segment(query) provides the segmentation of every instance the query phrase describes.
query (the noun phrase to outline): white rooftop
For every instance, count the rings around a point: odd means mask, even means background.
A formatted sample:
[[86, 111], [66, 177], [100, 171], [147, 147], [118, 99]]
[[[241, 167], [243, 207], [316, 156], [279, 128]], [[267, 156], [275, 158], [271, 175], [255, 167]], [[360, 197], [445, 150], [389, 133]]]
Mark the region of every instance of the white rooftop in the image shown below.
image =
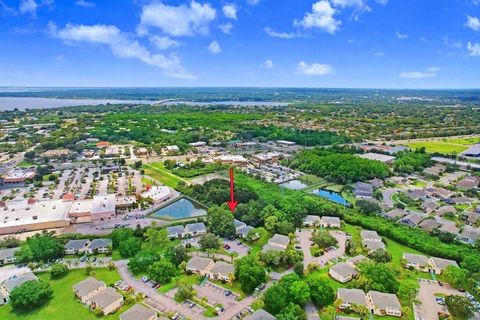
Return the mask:
[[54, 221], [67, 220], [67, 218], [71, 203], [60, 200], [55, 200], [37, 201], [32, 204], [28, 204], [28, 200], [21, 200], [7, 201], [5, 208], [0, 208], [0, 227], [17, 226], [27, 224], [46, 222]]

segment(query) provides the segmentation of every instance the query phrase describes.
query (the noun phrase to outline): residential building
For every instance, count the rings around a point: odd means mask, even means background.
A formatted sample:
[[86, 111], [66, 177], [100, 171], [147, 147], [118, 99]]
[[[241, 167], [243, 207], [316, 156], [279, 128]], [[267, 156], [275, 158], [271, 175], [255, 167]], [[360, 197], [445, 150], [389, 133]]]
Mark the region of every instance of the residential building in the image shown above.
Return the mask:
[[83, 254], [88, 252], [90, 241], [87, 239], [80, 239], [76, 240], [71, 240], [67, 242], [64, 246], [65, 252], [65, 254], [69, 255], [78, 254]]
[[405, 193], [409, 198], [415, 201], [421, 200], [425, 200], [427, 197], [428, 196], [425, 190], [421, 189], [416, 189], [412, 190], [409, 190], [406, 192]]
[[194, 223], [188, 224], [185, 226], [185, 233], [191, 236], [197, 236], [202, 235], [207, 233], [207, 229], [204, 223], [202, 222], [198, 223]]
[[405, 267], [408, 268], [413, 268], [420, 271], [427, 272], [428, 272], [429, 266], [428, 258], [425, 256], [416, 254], [404, 253], [403, 258], [406, 262]]
[[2, 289], [9, 295], [14, 289], [26, 282], [31, 281], [38, 280], [37, 276], [35, 276], [32, 272], [28, 272], [23, 274], [13, 276], [4, 281], [1, 285]]
[[141, 304], [137, 303], [126, 311], [121, 314], [120, 316], [120, 320], [156, 320], [158, 319], [157, 314], [157, 312], [151, 309], [146, 307]]
[[275, 320], [276, 318], [274, 316], [262, 309], [258, 309], [252, 314], [245, 317], [244, 320]]
[[246, 226], [246, 223], [243, 222], [239, 220], [235, 219], [234, 220], [234, 224], [236, 231], [237, 231], [242, 228]]
[[342, 283], [345, 283], [353, 279], [358, 273], [358, 271], [349, 264], [345, 262], [341, 262], [329, 268], [329, 275], [334, 279]]
[[382, 238], [380, 237], [376, 231], [368, 230], [362, 230], [360, 234], [362, 241], [363, 241], [382, 242]]
[[414, 227], [418, 225], [424, 218], [423, 216], [417, 213], [413, 212], [412, 212], [408, 214], [408, 215], [397, 221], [397, 223], [412, 227]]
[[324, 228], [340, 228], [341, 226], [341, 221], [339, 217], [329, 216], [322, 216], [320, 220], [320, 226]]
[[401, 209], [394, 209], [382, 214], [387, 218], [392, 220], [396, 220], [395, 221], [407, 215], [407, 212]]
[[426, 213], [429, 214], [433, 212], [439, 208], [440, 206], [440, 205], [433, 201], [426, 201], [421, 204], [421, 206], [422, 210]]
[[107, 287], [91, 297], [88, 301], [87, 304], [93, 309], [99, 308], [105, 316], [114, 312], [122, 306], [123, 302], [123, 296], [119, 293], [112, 287]]
[[367, 301], [369, 308], [371, 312], [377, 315], [384, 315], [395, 316], [400, 317], [402, 313], [401, 310], [401, 305], [396, 295], [394, 294], [378, 292], [379, 291], [369, 291], [367, 294]]
[[174, 226], [171, 226], [166, 228], [166, 231], [167, 229], [169, 239], [183, 238], [186, 234], [185, 229], [183, 225], [178, 225]]
[[87, 304], [88, 300], [98, 293], [106, 288], [106, 284], [102, 281], [100, 281], [92, 277], [88, 277], [80, 282], [73, 286], [73, 291], [75, 295], [82, 303]]
[[[237, 230], [236, 234], [244, 240], [250, 231], [256, 229], [251, 226], [247, 225]], [[257, 240], [259, 236], [258, 233], [256, 234], [257, 238], [255, 236], [254, 239], [255, 241], [255, 237]]]
[[367, 251], [369, 253], [373, 252], [377, 250], [385, 250], [385, 245], [383, 242], [367, 240], [362, 240], [362, 244], [363, 246]]
[[368, 259], [366, 256], [362, 255], [357, 255], [357, 256], [347, 259], [346, 262], [347, 263], [351, 266], [355, 268], [359, 265], [358, 264]]
[[424, 219], [418, 226], [418, 227], [427, 232], [430, 232], [442, 226], [442, 224], [436, 220], [434, 219]]
[[235, 268], [232, 264], [222, 261], [217, 261], [210, 270], [209, 273], [209, 278], [210, 278], [227, 282], [230, 282], [229, 274], [234, 274], [235, 270]]
[[264, 245], [262, 249], [262, 253], [264, 253], [268, 251], [285, 251], [288, 246], [290, 242], [290, 238], [287, 236], [282, 235], [278, 234], [276, 234], [271, 238], [269, 239], [268, 243]]
[[337, 292], [337, 299], [341, 300], [340, 310], [341, 309], [348, 309], [354, 305], [359, 306], [363, 306], [367, 308], [368, 308], [367, 300], [366, 295], [363, 291], [359, 289], [355, 289], [339, 288]]
[[0, 266], [7, 265], [5, 264], [15, 263], [17, 259], [16, 260], [15, 252], [21, 249], [19, 248], [21, 247], [16, 247], [14, 248], [9, 248], [0, 250]]
[[111, 239], [99, 238], [101, 239], [96, 239], [92, 240], [88, 248], [90, 253], [99, 253], [103, 254], [110, 253], [113, 247]]
[[467, 244], [473, 245], [479, 238], [480, 236], [480, 230], [479, 228], [475, 228], [468, 225], [467, 225], [458, 236], [458, 240]]
[[441, 274], [446, 267], [451, 266], [459, 267], [456, 261], [452, 260], [439, 258], [435, 257], [431, 257], [429, 260], [429, 263], [432, 271], [436, 274]]
[[319, 216], [315, 215], [307, 215], [303, 220], [303, 224], [304, 226], [313, 227], [317, 226], [320, 224], [320, 220], [321, 220]]
[[198, 256], [194, 256], [188, 261], [186, 266], [186, 270], [191, 272], [194, 273], [199, 274], [202, 276], [206, 276], [211, 269], [214, 265], [215, 264], [213, 260], [209, 258], [200, 257]]
[[479, 176], [475, 176], [470, 175], [466, 176], [456, 184], [456, 186], [458, 189], [465, 190], [470, 190], [478, 187], [480, 183], [480, 178]]
[[357, 198], [361, 198], [370, 199], [374, 197], [374, 188], [372, 184], [368, 183], [361, 182], [357, 182], [354, 187], [354, 193]]
[[441, 217], [445, 215], [446, 214], [452, 214], [456, 213], [456, 209], [454, 206], [450, 205], [446, 205], [439, 208], [435, 211], [436, 215]]

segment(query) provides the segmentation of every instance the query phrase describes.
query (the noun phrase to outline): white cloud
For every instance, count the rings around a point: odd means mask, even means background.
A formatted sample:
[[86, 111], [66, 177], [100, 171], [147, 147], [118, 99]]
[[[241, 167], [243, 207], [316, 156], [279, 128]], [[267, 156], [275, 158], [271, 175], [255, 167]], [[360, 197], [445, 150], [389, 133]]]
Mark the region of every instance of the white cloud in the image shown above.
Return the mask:
[[247, 3], [250, 5], [256, 5], [261, 1], [259, 0], [247, 0]]
[[467, 44], [468, 54], [471, 56], [480, 56], [480, 43], [474, 43], [468, 42]]
[[82, 7], [87, 8], [95, 7], [96, 5], [95, 3], [84, 0], [77, 0], [76, 2], [75, 0], [75, 5], [78, 6]]
[[221, 47], [218, 41], [214, 40], [209, 44], [208, 49], [209, 50], [211, 54], [216, 55], [220, 53], [221, 51]]
[[450, 48], [461, 48], [463, 45], [461, 41], [459, 40], [450, 39], [448, 36], [444, 36], [443, 41], [445, 46], [449, 47]]
[[338, 7], [342, 8], [351, 7], [360, 12], [367, 12], [371, 11], [371, 8], [366, 4], [365, 0], [330, 0], [334, 7]]
[[165, 33], [171, 36], [192, 36], [196, 34], [206, 35], [209, 31], [209, 24], [216, 18], [216, 10], [208, 3], [202, 4], [192, 0], [189, 5], [171, 6], [159, 2], [146, 5], [142, 7], [141, 20], [138, 30], [141, 35], [147, 33], [149, 28], [157, 28], [161, 30]]
[[409, 36], [407, 34], [403, 34], [397, 31], [396, 33], [396, 37], [399, 39], [404, 40], [404, 39], [408, 39]]
[[274, 64], [272, 60], [268, 59], [263, 63], [263, 67], [266, 69], [272, 69], [274, 68]]
[[94, 45], [107, 45], [116, 57], [128, 59], [136, 59], [148, 65], [157, 67], [162, 70], [164, 75], [177, 78], [190, 79], [195, 77], [184, 69], [179, 58], [173, 54], [167, 56], [159, 54], [154, 54], [141, 45], [138, 41], [131, 39], [119, 30], [116, 26], [110, 25], [80, 25], [68, 24], [62, 29], [58, 29], [55, 24], [49, 23], [48, 28], [50, 35], [63, 41], [68, 44], [80, 44], [82, 43]]
[[467, 16], [467, 21], [465, 25], [469, 28], [475, 31], [480, 31], [480, 19], [477, 17], [471, 16]]
[[237, 7], [233, 4], [227, 4], [222, 7], [222, 10], [224, 14], [227, 18], [236, 20], [237, 18]]
[[21, 14], [25, 14], [28, 13], [34, 15], [36, 14], [36, 11], [38, 7], [38, 4], [34, 1], [36, 0], [22, 0], [20, 3], [19, 10]]
[[158, 49], [163, 50], [174, 48], [180, 46], [180, 44], [178, 41], [174, 40], [167, 36], [160, 36], [154, 35], [156, 36], [151, 36], [149, 39]]
[[295, 20], [294, 23], [295, 26], [300, 26], [306, 29], [311, 28], [317, 28], [327, 32], [333, 34], [337, 31], [341, 23], [338, 19], [337, 21], [334, 16], [339, 12], [332, 7], [329, 1], [325, 0], [319, 0], [312, 5], [312, 12], [307, 12], [301, 21]]
[[388, 0], [376, 0], [376, 2], [382, 5], [386, 5], [388, 2]]
[[334, 72], [333, 68], [329, 65], [327, 64], [323, 64], [315, 63], [309, 64], [303, 61], [301, 61], [298, 65], [296, 69], [297, 73], [300, 74], [308, 76], [321, 76], [333, 73]]
[[219, 25], [220, 30], [224, 33], [226, 34], [230, 34], [233, 27], [233, 26], [229, 21], [228, 23]]
[[400, 77], [410, 79], [419, 79], [435, 77], [440, 69], [437, 67], [429, 67], [424, 71], [400, 72]]
[[294, 38], [298, 36], [299, 35], [295, 33], [279, 32], [278, 32], [268, 27], [264, 28], [265, 33], [270, 36], [273, 37], [285, 39], [289, 39]]

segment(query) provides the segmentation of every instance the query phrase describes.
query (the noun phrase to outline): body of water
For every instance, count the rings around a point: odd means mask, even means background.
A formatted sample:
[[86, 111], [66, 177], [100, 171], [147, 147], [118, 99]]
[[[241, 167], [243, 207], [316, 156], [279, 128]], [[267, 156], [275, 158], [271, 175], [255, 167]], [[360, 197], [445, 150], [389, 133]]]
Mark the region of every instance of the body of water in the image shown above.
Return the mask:
[[300, 190], [305, 188], [309, 186], [308, 185], [299, 180], [295, 179], [297, 180], [291, 180], [287, 182], [281, 183], [280, 186], [293, 190]]
[[62, 99], [50, 98], [28, 97], [0, 97], [0, 111], [13, 110], [17, 107], [19, 110], [32, 109], [54, 108], [74, 106], [92, 105], [113, 104], [152, 104], [156, 101], [138, 100], [129, 100], [107, 99]]
[[193, 217], [204, 216], [207, 212], [205, 208], [197, 204], [186, 198], [181, 198], [180, 200], [176, 201], [169, 205], [160, 209], [153, 213], [153, 216], [158, 218], [170, 220], [184, 219]]
[[331, 201], [345, 206], [349, 206], [349, 204], [347, 200], [343, 198], [341, 194], [323, 189], [317, 189], [312, 191], [312, 194], [325, 198]]

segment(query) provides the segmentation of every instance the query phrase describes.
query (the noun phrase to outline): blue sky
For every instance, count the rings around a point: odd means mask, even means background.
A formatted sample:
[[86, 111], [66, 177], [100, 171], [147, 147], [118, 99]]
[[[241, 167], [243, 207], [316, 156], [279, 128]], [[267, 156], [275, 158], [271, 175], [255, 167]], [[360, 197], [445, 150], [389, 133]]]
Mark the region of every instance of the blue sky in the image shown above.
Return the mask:
[[196, 1], [111, 0], [0, 0], [0, 86], [248, 86], [394, 88], [480, 88], [480, 0], [246, 0]]

